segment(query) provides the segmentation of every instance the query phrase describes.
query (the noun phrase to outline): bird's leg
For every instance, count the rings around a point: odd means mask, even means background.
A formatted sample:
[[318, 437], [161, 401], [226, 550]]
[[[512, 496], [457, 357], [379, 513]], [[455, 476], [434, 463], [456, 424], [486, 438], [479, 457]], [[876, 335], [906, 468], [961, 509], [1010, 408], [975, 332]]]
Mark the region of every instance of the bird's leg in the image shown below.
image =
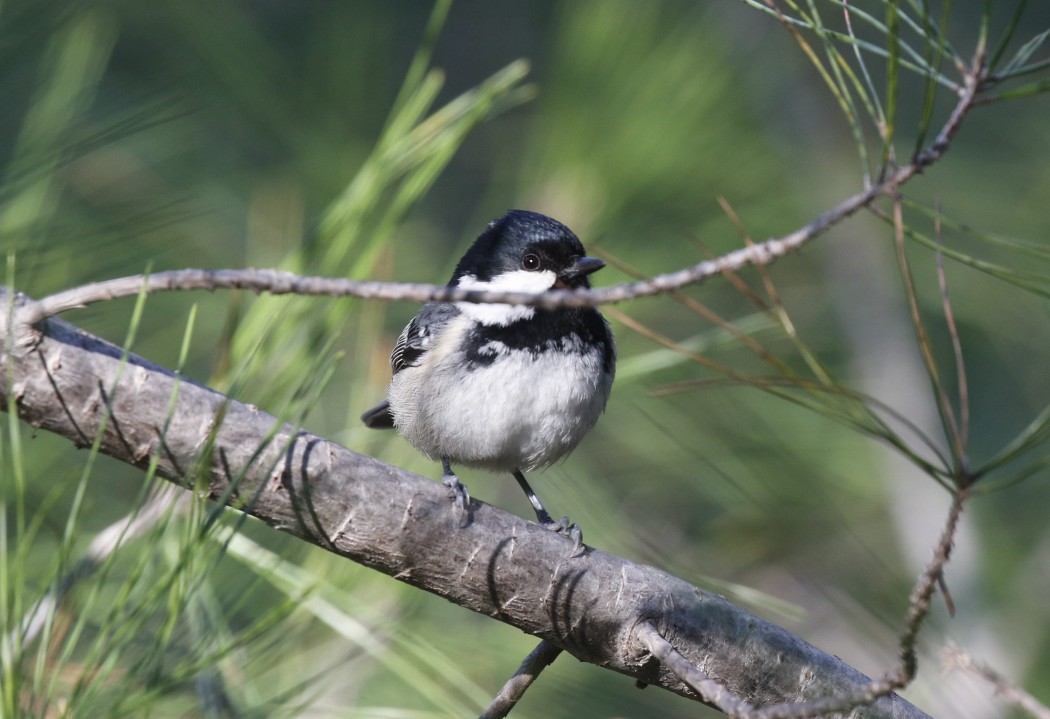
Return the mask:
[[539, 523], [545, 525], [550, 525], [554, 523], [551, 517], [534, 491], [529, 484], [520, 470], [514, 469], [513, 475], [528, 498], [534, 509]]
[[513, 475], [534, 508], [538, 521], [544, 527], [566, 535], [574, 541], [574, 545], [571, 557], [580, 556], [583, 548], [582, 531], [575, 523], [571, 523], [568, 517], [563, 516], [560, 521], [555, 522], [525, 478], [521, 470], [515, 469]]
[[449, 488], [449, 494], [455, 500], [455, 504], [459, 511], [464, 513], [467, 511], [470, 501], [470, 496], [467, 486], [461, 482], [452, 470], [449, 458], [443, 457], [441, 461], [443, 468], [442, 484]]

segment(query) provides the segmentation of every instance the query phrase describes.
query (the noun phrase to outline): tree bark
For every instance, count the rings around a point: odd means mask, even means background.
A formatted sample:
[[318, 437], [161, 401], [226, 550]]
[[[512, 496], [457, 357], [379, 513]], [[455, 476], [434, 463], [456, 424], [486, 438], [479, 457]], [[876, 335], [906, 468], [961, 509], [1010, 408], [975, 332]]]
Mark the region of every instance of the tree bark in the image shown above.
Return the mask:
[[[31, 327], [18, 321], [19, 299], [0, 320], [4, 340], [0, 355], [0, 405], [35, 427], [62, 435], [83, 448], [101, 432], [101, 452], [144, 469], [155, 456], [161, 475], [185, 487], [193, 483], [192, 467], [204, 466], [209, 497], [257, 517], [269, 525], [550, 642], [580, 659], [695, 699], [700, 697], [647, 652], [633, 632], [640, 623], [650, 621], [681, 653], [736, 696], [755, 705], [812, 699], [863, 688], [870, 680], [851, 667], [780, 628], [664, 572], [591, 548], [581, 557], [571, 558], [572, 540], [483, 503], [472, 500], [468, 522], [462, 527], [444, 486], [318, 437], [129, 353], [122, 362], [122, 349], [53, 317]], [[895, 694], [855, 711], [850, 717], [927, 717]], [[0, 308], [12, 303], [11, 291], [0, 288]]]

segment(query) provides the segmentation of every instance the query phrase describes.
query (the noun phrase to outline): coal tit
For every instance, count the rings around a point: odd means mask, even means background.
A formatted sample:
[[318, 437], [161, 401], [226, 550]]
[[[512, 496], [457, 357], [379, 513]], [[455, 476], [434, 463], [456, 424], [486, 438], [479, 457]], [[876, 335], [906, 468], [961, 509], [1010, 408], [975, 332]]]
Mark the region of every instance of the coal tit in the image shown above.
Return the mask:
[[[425, 305], [400, 334], [390, 357], [393, 374], [386, 401], [361, 415], [364, 423], [371, 428], [396, 428], [418, 451], [443, 464], [444, 480], [462, 511], [469, 505], [469, 494], [450, 468], [454, 464], [512, 473], [527, 495], [541, 524], [569, 534], [575, 541], [574, 555], [582, 548], [582, 533], [565, 518], [555, 523], [525, 479], [522, 471], [546, 468], [573, 451], [606, 407], [615, 371], [615, 345], [608, 323], [594, 307], [542, 309], [517, 305], [431, 302]], [[579, 238], [563, 224], [536, 212], [513, 210], [491, 222], [459, 262], [448, 286], [471, 289], [537, 292], [548, 290], [589, 288], [588, 276], [605, 265], [601, 260], [587, 257]]]

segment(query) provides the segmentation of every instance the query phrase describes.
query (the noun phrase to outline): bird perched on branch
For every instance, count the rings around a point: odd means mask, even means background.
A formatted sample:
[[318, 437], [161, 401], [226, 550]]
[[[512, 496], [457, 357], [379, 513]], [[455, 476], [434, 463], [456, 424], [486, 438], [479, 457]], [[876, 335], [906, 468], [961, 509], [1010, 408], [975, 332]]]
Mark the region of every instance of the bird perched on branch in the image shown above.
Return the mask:
[[[605, 409], [615, 372], [615, 347], [609, 324], [594, 307], [542, 309], [518, 305], [430, 302], [411, 320], [400, 335], [390, 356], [393, 373], [387, 400], [361, 415], [364, 423], [371, 428], [395, 428], [426, 457], [443, 462], [443, 479], [462, 512], [469, 506], [469, 493], [451, 469], [454, 464], [512, 473], [528, 497], [541, 524], [574, 538], [574, 556], [582, 548], [582, 532], [565, 517], [555, 523], [521, 472], [548, 467], [574, 450]], [[512, 210], [490, 223], [459, 262], [448, 286], [473, 290], [539, 292], [551, 289], [589, 289], [589, 275], [605, 266], [601, 260], [586, 256], [581, 242], [571, 230], [556, 220], [535, 212]]]

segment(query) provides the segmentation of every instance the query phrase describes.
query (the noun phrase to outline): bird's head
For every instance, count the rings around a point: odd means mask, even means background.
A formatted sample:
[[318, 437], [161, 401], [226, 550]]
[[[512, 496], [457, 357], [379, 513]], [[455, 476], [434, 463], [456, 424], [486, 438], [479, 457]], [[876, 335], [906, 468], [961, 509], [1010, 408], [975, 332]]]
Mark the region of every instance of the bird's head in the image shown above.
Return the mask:
[[569, 228], [555, 220], [539, 213], [521, 210], [511, 210], [490, 223], [457, 265], [450, 285], [482, 290], [539, 292], [554, 288], [563, 289], [589, 288], [588, 276], [605, 265], [602, 260], [586, 256], [582, 243]]

